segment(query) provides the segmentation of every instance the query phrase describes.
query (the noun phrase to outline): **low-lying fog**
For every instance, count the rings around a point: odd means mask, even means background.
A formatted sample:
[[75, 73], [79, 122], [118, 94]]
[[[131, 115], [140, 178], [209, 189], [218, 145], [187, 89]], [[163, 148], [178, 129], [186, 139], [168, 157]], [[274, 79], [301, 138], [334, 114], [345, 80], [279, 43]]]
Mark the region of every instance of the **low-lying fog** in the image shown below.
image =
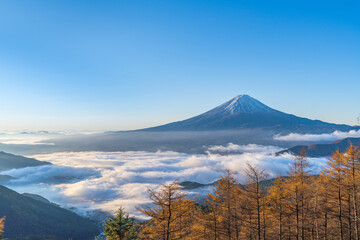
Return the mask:
[[42, 153], [64, 152], [75, 151], [103, 151], [107, 152], [122, 151], [142, 151], [155, 152], [159, 150], [164, 151], [172, 151], [193, 154], [204, 154], [211, 145], [225, 145], [231, 142], [238, 145], [256, 144], [265, 146], [272, 145], [287, 148], [297, 145], [303, 145], [317, 143], [329, 143], [335, 140], [348, 137], [360, 137], [360, 130], [354, 130], [347, 132], [342, 132], [336, 131], [332, 133], [322, 134], [279, 133], [264, 129], [243, 129], [243, 130], [182, 132], [178, 131], [170, 132], [145, 132], [141, 131], [113, 132], [90, 134], [92, 132], [44, 132], [0, 133], [0, 150], [21, 155], [32, 155]]

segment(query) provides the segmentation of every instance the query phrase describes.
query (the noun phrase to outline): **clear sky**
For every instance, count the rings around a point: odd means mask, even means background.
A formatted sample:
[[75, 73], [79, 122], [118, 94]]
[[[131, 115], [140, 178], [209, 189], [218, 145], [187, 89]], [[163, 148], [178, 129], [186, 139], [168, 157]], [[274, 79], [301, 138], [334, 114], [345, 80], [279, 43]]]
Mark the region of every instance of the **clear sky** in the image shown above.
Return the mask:
[[306, 1], [280, 1], [174, 0], [80, 1], [2, 0], [0, 6], [0, 130], [114, 129], [118, 130], [140, 128], [184, 119], [206, 111], [228, 100], [236, 95], [247, 93], [273, 108], [305, 117], [339, 123], [355, 124], [360, 111], [360, 1]]

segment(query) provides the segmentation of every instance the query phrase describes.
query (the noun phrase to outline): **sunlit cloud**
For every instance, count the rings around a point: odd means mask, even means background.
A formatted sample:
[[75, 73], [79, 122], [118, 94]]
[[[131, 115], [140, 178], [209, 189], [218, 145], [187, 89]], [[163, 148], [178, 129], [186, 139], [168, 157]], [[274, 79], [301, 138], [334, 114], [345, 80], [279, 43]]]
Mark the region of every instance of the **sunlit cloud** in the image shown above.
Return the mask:
[[333, 133], [327, 134], [302, 134], [292, 133], [288, 135], [283, 136], [277, 135], [274, 136], [274, 140], [285, 141], [315, 141], [313, 142], [320, 141], [333, 141], [346, 138], [353, 137], [355, 138], [360, 137], [360, 130], [352, 130], [348, 132], [334, 131]]
[[279, 147], [275, 146], [266, 146], [254, 144], [243, 145], [239, 145], [231, 143], [229, 143], [225, 146], [219, 145], [209, 147], [208, 150], [214, 152], [277, 152], [283, 150]]

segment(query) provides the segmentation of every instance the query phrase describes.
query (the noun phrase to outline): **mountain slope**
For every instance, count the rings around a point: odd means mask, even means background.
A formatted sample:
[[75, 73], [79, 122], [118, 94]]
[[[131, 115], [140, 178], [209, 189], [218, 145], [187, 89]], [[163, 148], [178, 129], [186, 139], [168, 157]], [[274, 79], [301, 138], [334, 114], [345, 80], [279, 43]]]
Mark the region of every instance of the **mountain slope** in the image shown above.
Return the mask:
[[72, 212], [59, 207], [53, 204], [42, 201], [36, 200], [32, 197], [22, 195], [3, 186], [0, 186], [0, 216], [6, 216], [5, 229], [5, 235], [9, 240], [14, 239], [24, 239], [31, 236], [35, 239], [45, 239], [45, 237], [53, 236], [53, 239], [65, 240], [70, 239], [79, 239], [83, 240], [92, 239], [99, 233], [97, 226], [89, 220], [79, 216]]
[[37, 160], [32, 158], [28, 158], [21, 156], [11, 154], [0, 151], [0, 171], [1, 171], [14, 168], [20, 168], [34, 166], [38, 166], [42, 165], [51, 164], [48, 162], [39, 161]]
[[323, 122], [318, 120], [312, 120], [305, 118], [298, 117], [294, 115], [284, 113], [269, 107], [257, 100], [247, 95], [239, 95], [227, 102], [209, 111], [195, 117], [181, 121], [155, 127], [138, 130], [141, 131], [201, 131], [224, 130], [260, 129], [265, 130], [269, 130], [282, 133], [296, 132], [299, 133], [325, 133], [332, 132], [336, 130], [347, 131], [353, 129], [353, 127], [346, 125], [341, 125]]
[[304, 149], [310, 157], [320, 157], [331, 156], [334, 151], [338, 150], [343, 153], [352, 143], [355, 146], [360, 146], [360, 138], [346, 138], [344, 139], [335, 141], [329, 144], [322, 144], [304, 145], [306, 146], [301, 145], [290, 148], [277, 153], [277, 155], [279, 155], [283, 153], [286, 153], [299, 154], [302, 149]]

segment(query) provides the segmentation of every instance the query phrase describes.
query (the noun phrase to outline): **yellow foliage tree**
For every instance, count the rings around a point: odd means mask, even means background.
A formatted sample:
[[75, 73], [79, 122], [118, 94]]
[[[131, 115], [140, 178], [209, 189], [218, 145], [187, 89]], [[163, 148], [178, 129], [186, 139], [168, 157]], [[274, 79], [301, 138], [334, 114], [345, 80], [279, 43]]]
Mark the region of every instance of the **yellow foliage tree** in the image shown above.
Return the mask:
[[219, 179], [216, 184], [213, 193], [209, 193], [205, 199], [206, 204], [198, 211], [196, 221], [193, 227], [194, 239], [212, 239], [216, 240], [225, 239], [241, 239], [242, 221], [241, 222], [242, 213], [241, 209], [242, 199], [242, 192], [240, 184], [236, 180], [233, 174], [227, 170], [226, 174]]
[[270, 207], [270, 211], [272, 214], [273, 226], [270, 235], [272, 239], [285, 239], [285, 237], [289, 238], [289, 231], [286, 230], [290, 227], [289, 222], [290, 224], [290, 215], [289, 211], [290, 207], [289, 205], [290, 203], [289, 199], [290, 197], [286, 187], [286, 180], [282, 175], [275, 180], [273, 185], [268, 191], [268, 200]]
[[0, 219], [0, 239], [3, 239], [3, 235], [5, 226], [5, 217], [4, 217]]
[[[248, 180], [245, 189], [245, 204], [246, 202], [245, 208], [247, 211], [247, 216], [249, 217], [247, 220], [248, 226], [248, 230], [250, 230], [250, 233], [255, 231], [256, 235], [254, 236], [257, 239], [266, 239], [266, 211], [267, 213], [266, 205], [266, 201], [265, 194], [260, 186], [261, 182], [267, 179], [267, 175], [266, 175], [264, 170], [251, 165], [252, 164], [248, 164], [245, 170], [246, 176], [247, 174]], [[253, 238], [252, 233], [248, 238]]]
[[148, 189], [148, 194], [154, 206], [155, 207], [139, 208], [137, 209], [146, 216], [152, 219], [142, 229], [140, 235], [141, 239], [161, 239], [168, 240], [185, 239], [189, 238], [191, 224], [193, 217], [192, 217], [194, 210], [194, 201], [186, 198], [186, 194], [181, 191], [181, 187], [178, 183], [178, 181], [176, 181], [160, 186], [158, 190]]
[[338, 220], [338, 228], [337, 230], [339, 239], [344, 240], [344, 225], [343, 221], [344, 213], [344, 205], [345, 183], [345, 162], [343, 154], [337, 150], [332, 156], [327, 159], [327, 168], [320, 173], [328, 177], [330, 189], [327, 189], [332, 193], [330, 196], [333, 203], [333, 211], [329, 212]]
[[310, 203], [310, 179], [309, 168], [310, 166], [308, 161], [306, 152], [303, 150], [295, 157], [293, 162], [290, 166], [289, 177], [287, 180], [287, 189], [290, 195], [290, 210], [292, 211], [292, 215], [295, 219], [295, 232], [291, 235], [295, 235], [295, 239], [307, 239], [308, 221], [310, 217], [309, 215]]

